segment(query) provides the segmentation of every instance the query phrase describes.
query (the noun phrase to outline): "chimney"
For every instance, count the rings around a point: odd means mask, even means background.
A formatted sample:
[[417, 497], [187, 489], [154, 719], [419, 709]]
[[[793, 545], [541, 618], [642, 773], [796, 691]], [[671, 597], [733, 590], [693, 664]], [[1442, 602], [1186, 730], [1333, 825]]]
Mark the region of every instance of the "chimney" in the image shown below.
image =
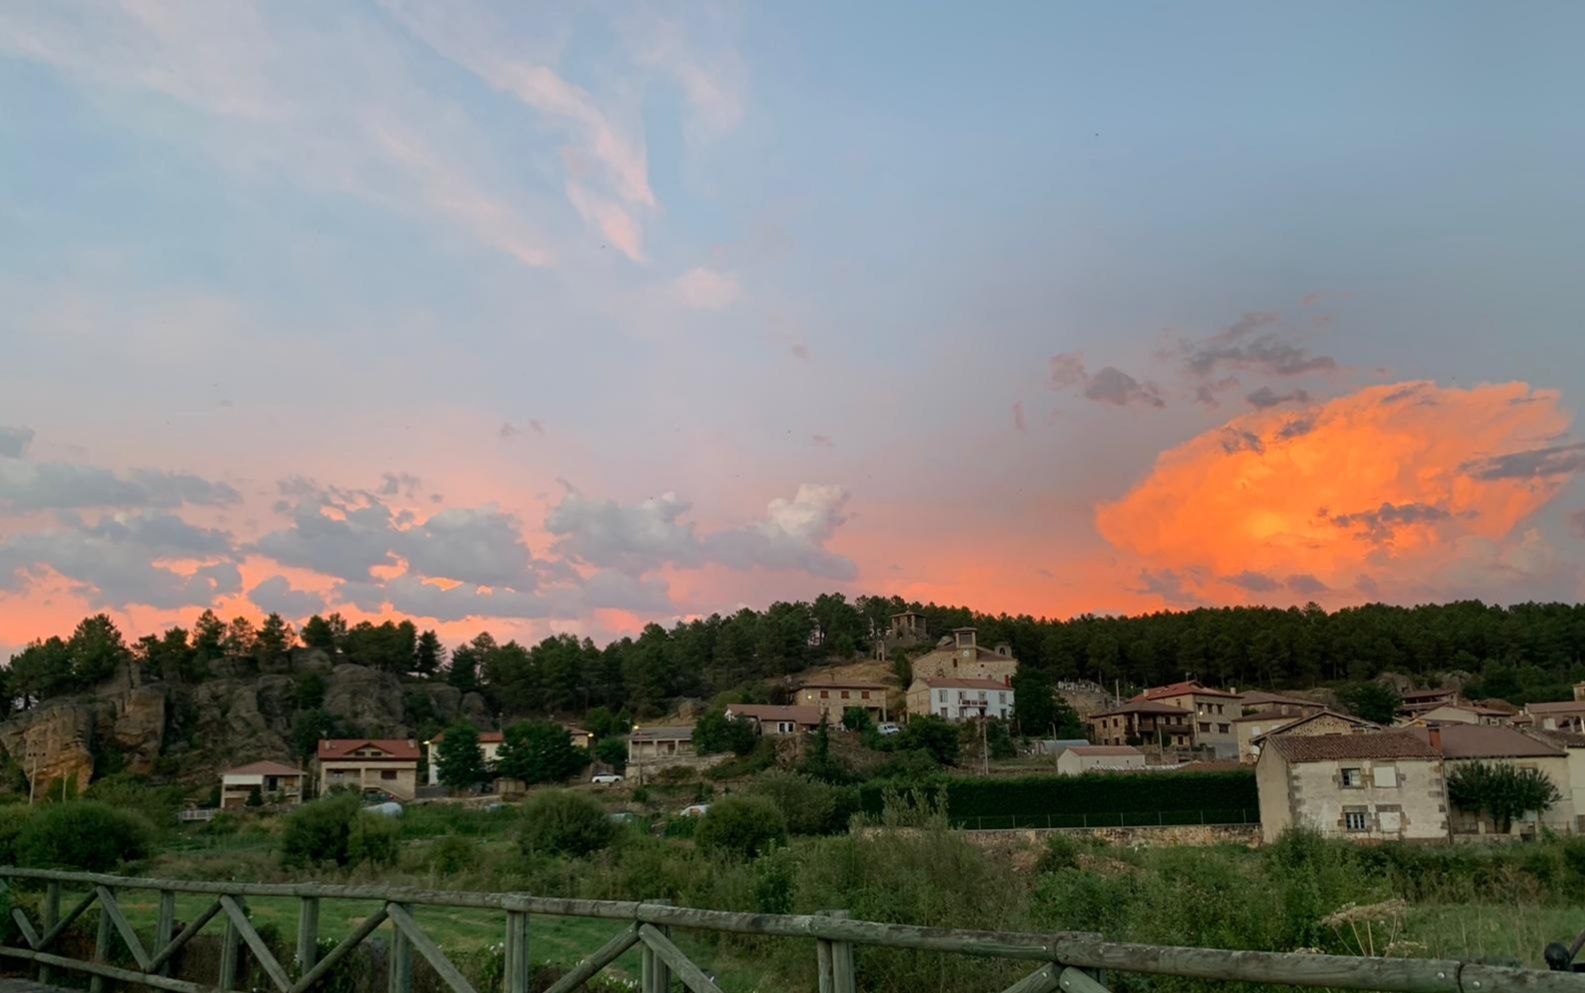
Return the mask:
[[1442, 750], [1442, 745], [1440, 727], [1434, 724], [1427, 724], [1428, 742], [1433, 749], [1440, 753]]

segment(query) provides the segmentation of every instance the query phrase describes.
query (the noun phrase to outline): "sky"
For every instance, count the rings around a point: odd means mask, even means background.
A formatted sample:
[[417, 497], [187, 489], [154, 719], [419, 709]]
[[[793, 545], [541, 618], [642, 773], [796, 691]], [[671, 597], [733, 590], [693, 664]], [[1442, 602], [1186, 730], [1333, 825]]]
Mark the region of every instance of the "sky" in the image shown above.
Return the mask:
[[1585, 394], [1585, 119], [1580, 4], [739, 4], [23, 1], [0, 4], [0, 655], [105, 610], [134, 638], [213, 608], [223, 615], [411, 617], [455, 643], [482, 629], [527, 640], [566, 630], [604, 640], [673, 620], [839, 590], [1058, 617], [1232, 604], [1580, 600], [1585, 585], [1585, 439], [1574, 414]]

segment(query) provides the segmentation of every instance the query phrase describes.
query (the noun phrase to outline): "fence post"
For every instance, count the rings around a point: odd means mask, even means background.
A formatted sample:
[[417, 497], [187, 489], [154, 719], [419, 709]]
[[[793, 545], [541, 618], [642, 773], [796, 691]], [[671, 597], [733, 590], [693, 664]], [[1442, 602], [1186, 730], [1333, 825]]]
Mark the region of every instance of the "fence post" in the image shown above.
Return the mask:
[[[108, 964], [112, 938], [112, 923], [110, 917], [102, 903], [98, 910], [98, 924], [93, 959], [96, 964]], [[106, 985], [105, 977], [95, 975], [90, 978], [89, 993], [103, 993]]]
[[519, 911], [508, 911], [505, 950], [505, 993], [529, 993], [532, 978], [529, 954], [529, 913]]
[[[222, 991], [236, 990], [241, 944], [241, 932], [235, 923], [227, 913], [222, 941], [217, 982], [217, 988]], [[245, 908], [242, 898], [237, 896], [237, 903]]]
[[[831, 993], [856, 993], [856, 984], [853, 946], [849, 941], [829, 941], [829, 951], [831, 974]], [[849, 918], [850, 914], [844, 910], [827, 911], [825, 916], [841, 919]]]
[[[159, 893], [159, 906], [153, 954], [157, 954], [169, 945], [174, 935], [174, 930], [176, 911], [176, 892], [162, 889]], [[158, 975], [165, 976], [169, 974], [169, 959], [157, 971]]]
[[[411, 942], [400, 928], [396, 927], [393, 921], [388, 974], [388, 993], [411, 993], [413, 974], [413, 948]], [[393, 903], [402, 910], [411, 913], [411, 904]]]
[[296, 964], [299, 978], [305, 974], [317, 964], [320, 901], [318, 897], [302, 897], [300, 903], [296, 942]]
[[[61, 883], [53, 880], [47, 883], [44, 902], [42, 910], [42, 923], [41, 934], [46, 933], [57, 923], [60, 917], [61, 891]], [[40, 965], [38, 969], [38, 983], [47, 985], [50, 981], [51, 971], [48, 965]]]
[[[644, 943], [641, 955], [641, 993], [670, 993], [671, 975], [669, 967], [648, 945]], [[644, 901], [656, 905], [668, 905], [672, 902], [667, 899]], [[661, 933], [669, 935], [670, 928], [663, 925], [654, 925]]]

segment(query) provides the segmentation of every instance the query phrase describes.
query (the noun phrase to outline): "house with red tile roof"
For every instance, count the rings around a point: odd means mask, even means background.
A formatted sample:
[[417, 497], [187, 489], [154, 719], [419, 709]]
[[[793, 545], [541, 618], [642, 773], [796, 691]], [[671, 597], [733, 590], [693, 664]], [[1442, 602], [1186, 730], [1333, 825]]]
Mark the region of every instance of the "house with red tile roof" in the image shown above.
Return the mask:
[[1130, 702], [1167, 704], [1189, 712], [1192, 716], [1190, 724], [1192, 746], [1210, 752], [1215, 758], [1237, 758], [1239, 743], [1232, 723], [1242, 715], [1242, 699], [1236, 692], [1208, 687], [1195, 679], [1148, 689], [1134, 697]]
[[262, 803], [295, 805], [301, 803], [307, 775], [305, 771], [288, 764], [271, 761], [259, 761], [226, 770], [221, 774], [221, 809], [244, 807], [256, 789]]
[[417, 742], [401, 739], [320, 739], [314, 761], [316, 783], [320, 796], [337, 789], [364, 791], [379, 790], [401, 800], [412, 800], [417, 794], [417, 770], [420, 758]]

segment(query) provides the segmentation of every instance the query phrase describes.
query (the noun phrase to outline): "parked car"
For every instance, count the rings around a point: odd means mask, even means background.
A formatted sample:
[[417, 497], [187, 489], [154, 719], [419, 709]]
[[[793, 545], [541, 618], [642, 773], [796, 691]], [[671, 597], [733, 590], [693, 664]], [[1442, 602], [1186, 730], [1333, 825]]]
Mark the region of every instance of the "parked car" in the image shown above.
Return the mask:
[[364, 808], [369, 812], [380, 815], [390, 817], [399, 817], [403, 815], [403, 809], [402, 805], [396, 802], [385, 802]]
[[708, 812], [711, 804], [705, 803], [695, 803], [684, 808], [679, 812], [680, 816], [689, 817], [701, 817]]
[[605, 785], [614, 784], [623, 782], [624, 776], [614, 773], [600, 773], [592, 776], [590, 782], [594, 784]]
[[896, 723], [888, 722], [877, 724], [877, 732], [882, 735], [892, 735], [900, 733], [901, 729]]
[[622, 824], [633, 824], [638, 822], [638, 818], [636, 814], [630, 811], [619, 811], [615, 812], [611, 812], [608, 816], [613, 823]]

